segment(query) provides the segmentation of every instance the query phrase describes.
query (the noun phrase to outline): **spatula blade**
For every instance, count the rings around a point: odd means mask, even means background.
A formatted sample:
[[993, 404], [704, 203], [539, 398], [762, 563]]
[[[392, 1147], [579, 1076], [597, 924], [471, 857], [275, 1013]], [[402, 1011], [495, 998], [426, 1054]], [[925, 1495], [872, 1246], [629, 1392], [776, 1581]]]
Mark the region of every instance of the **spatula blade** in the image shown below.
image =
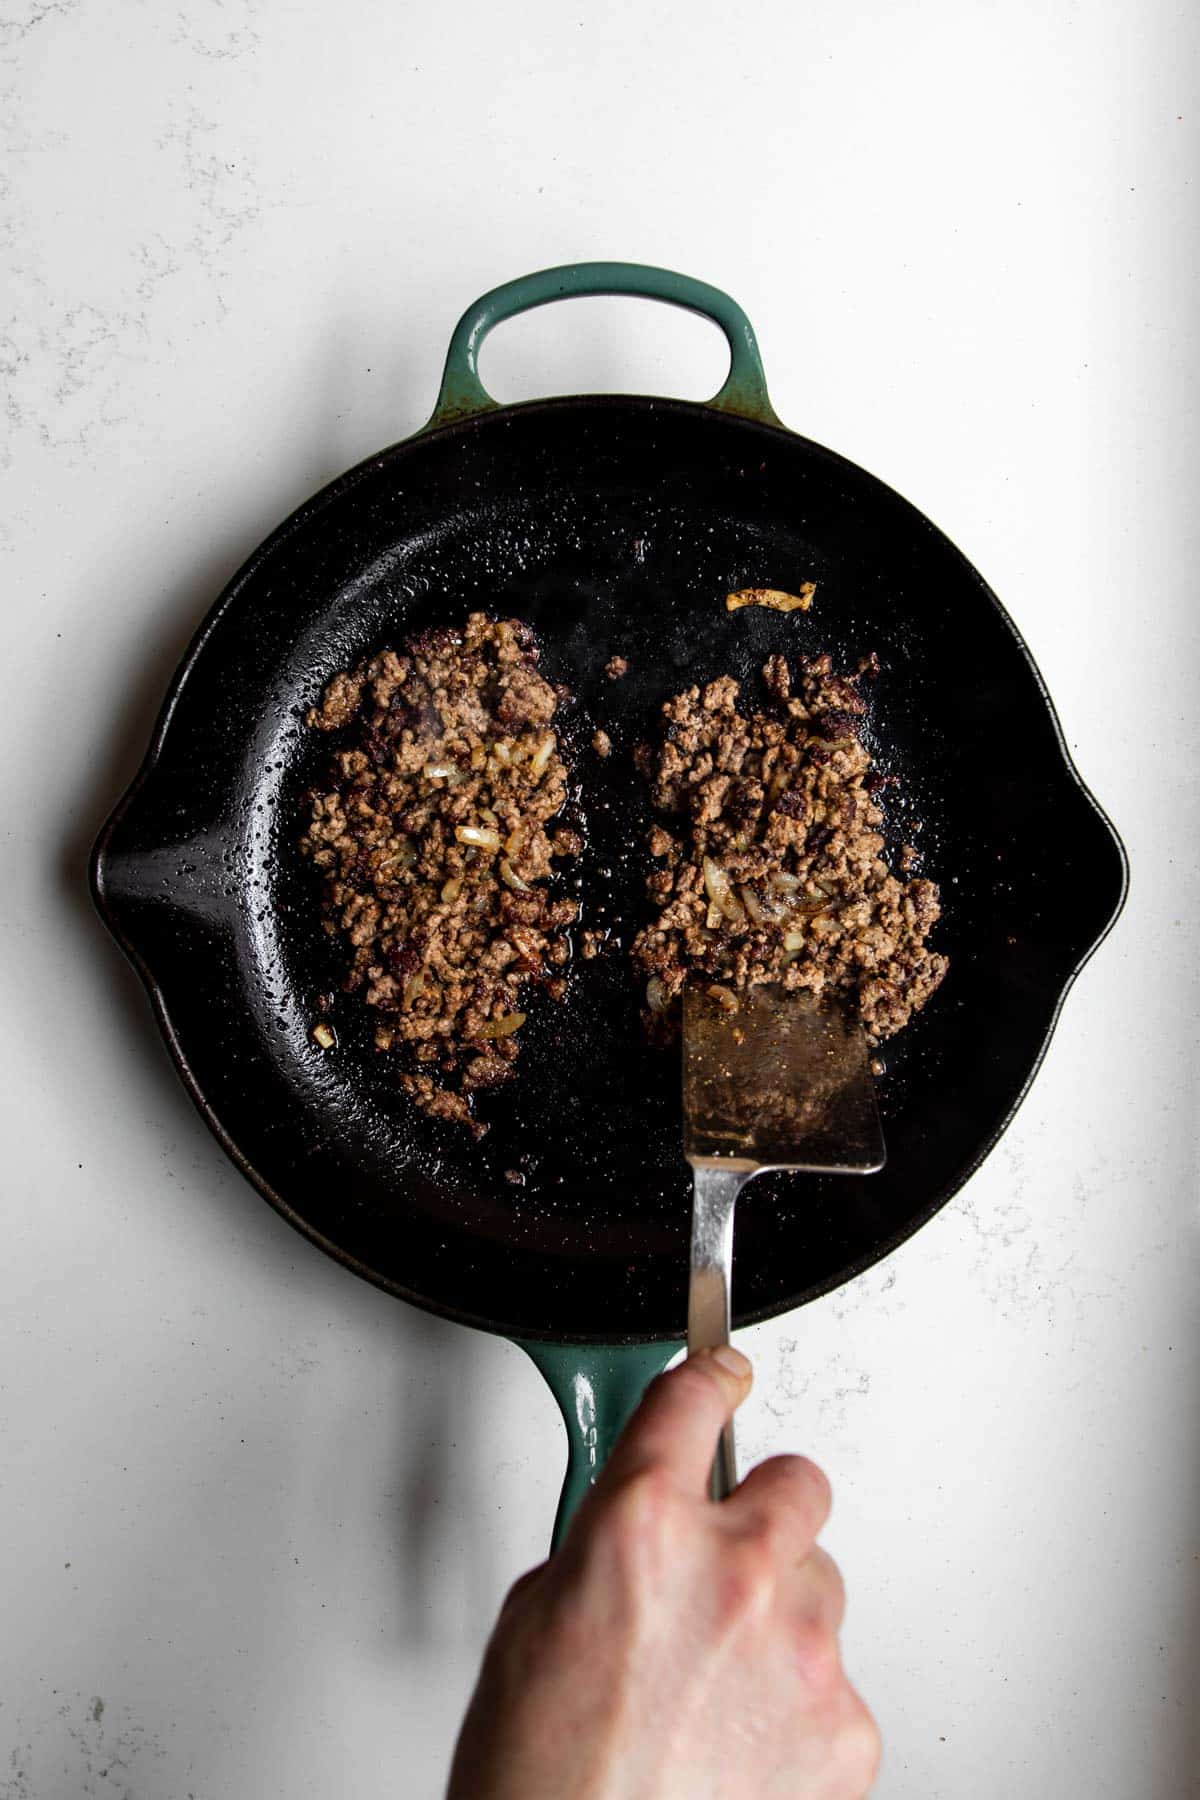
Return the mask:
[[864, 1033], [838, 1010], [819, 1008], [808, 994], [787, 992], [778, 985], [758, 985], [738, 995], [738, 1009], [732, 1013], [703, 987], [690, 981], [685, 988], [683, 1007], [683, 1099], [685, 1155], [693, 1166], [746, 1171], [774, 1168], [821, 1173], [870, 1174], [884, 1167], [885, 1151]]

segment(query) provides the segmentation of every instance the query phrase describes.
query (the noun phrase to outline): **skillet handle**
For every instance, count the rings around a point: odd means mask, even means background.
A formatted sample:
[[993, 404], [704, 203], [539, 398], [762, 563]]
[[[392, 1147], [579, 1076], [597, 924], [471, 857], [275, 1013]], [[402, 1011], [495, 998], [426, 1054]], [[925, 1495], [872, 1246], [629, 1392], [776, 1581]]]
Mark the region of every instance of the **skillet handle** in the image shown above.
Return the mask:
[[708, 406], [761, 422], [781, 424], [769, 401], [765, 375], [753, 329], [743, 310], [722, 290], [693, 278], [653, 266], [615, 262], [589, 262], [546, 269], [499, 286], [481, 297], [464, 313], [452, 335], [436, 407], [424, 431], [498, 408], [498, 404], [487, 392], [479, 378], [478, 361], [482, 344], [494, 326], [523, 312], [557, 300], [583, 296], [626, 295], [662, 301], [702, 315], [718, 325], [727, 338], [731, 359], [729, 375]]
[[516, 1340], [542, 1373], [556, 1399], [566, 1427], [568, 1443], [567, 1467], [552, 1536], [552, 1552], [559, 1546], [575, 1510], [594, 1481], [649, 1381], [657, 1375], [683, 1346], [679, 1342], [597, 1345], [567, 1345]]

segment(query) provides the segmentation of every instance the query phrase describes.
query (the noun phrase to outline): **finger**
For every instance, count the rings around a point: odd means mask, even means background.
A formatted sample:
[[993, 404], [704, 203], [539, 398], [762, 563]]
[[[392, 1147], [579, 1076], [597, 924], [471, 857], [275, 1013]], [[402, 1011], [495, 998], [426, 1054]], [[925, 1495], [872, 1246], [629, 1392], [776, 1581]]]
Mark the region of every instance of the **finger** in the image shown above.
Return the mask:
[[752, 1373], [748, 1359], [729, 1344], [697, 1353], [652, 1382], [615, 1448], [597, 1484], [597, 1495], [616, 1487], [637, 1471], [657, 1466], [670, 1475], [678, 1485], [697, 1494], [704, 1493], [719, 1433], [750, 1390]]
[[843, 1716], [834, 1746], [834, 1758], [839, 1772], [846, 1782], [845, 1793], [866, 1796], [872, 1789], [880, 1767], [882, 1745], [878, 1725], [855, 1688], [846, 1682], [843, 1704]]
[[545, 1574], [546, 1564], [542, 1563], [528, 1570], [513, 1583], [505, 1597], [501, 1609], [502, 1614], [510, 1609], [514, 1604], [518, 1604], [531, 1587], [535, 1586]]
[[839, 1569], [831, 1556], [818, 1544], [812, 1549], [802, 1565], [803, 1574], [816, 1597], [822, 1622], [835, 1633], [839, 1631], [844, 1620], [846, 1601], [844, 1582]]
[[730, 1525], [735, 1525], [740, 1518], [760, 1514], [773, 1529], [786, 1535], [797, 1559], [801, 1560], [808, 1554], [830, 1513], [832, 1497], [829, 1480], [817, 1465], [804, 1456], [777, 1456], [757, 1465], [743, 1480], [726, 1503]]

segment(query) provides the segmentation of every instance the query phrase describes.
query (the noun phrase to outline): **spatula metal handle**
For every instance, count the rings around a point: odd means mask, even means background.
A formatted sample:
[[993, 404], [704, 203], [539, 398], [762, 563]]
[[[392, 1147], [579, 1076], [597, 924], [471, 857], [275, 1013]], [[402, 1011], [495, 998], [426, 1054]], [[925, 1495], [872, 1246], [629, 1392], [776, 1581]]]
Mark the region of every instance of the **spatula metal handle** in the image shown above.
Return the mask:
[[[730, 1304], [734, 1203], [747, 1175], [720, 1169], [693, 1167], [694, 1190], [688, 1322], [688, 1353], [728, 1344], [730, 1331]], [[724, 1500], [737, 1484], [734, 1432], [731, 1421], [722, 1429], [710, 1475], [710, 1498]]]

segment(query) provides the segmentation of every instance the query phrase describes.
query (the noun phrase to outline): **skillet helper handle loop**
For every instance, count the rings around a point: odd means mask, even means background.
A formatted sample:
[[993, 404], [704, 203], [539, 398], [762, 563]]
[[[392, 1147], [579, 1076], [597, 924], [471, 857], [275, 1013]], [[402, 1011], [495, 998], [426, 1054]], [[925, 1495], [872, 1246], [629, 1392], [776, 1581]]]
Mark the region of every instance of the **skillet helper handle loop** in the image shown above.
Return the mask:
[[628, 296], [656, 300], [681, 307], [709, 319], [724, 332], [730, 351], [730, 371], [720, 390], [707, 404], [715, 409], [773, 425], [780, 423], [770, 403], [765, 376], [753, 328], [743, 310], [723, 290], [682, 274], [647, 265], [618, 262], [589, 262], [546, 269], [499, 286], [484, 295], [463, 313], [451, 339], [436, 407], [424, 431], [499, 408], [483, 386], [478, 369], [480, 349], [494, 326], [519, 314], [554, 301], [583, 296]]

